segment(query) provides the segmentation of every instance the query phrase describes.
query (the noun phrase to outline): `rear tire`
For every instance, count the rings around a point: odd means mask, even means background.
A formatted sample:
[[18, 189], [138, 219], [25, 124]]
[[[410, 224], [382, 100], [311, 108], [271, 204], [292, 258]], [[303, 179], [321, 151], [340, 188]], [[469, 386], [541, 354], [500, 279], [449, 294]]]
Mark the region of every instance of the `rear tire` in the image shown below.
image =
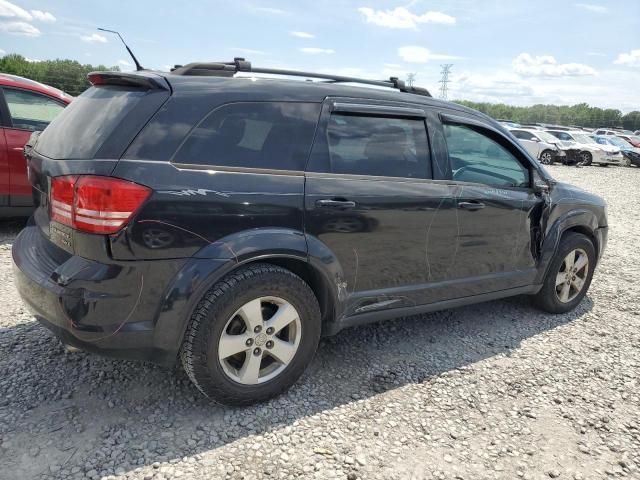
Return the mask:
[[[588, 291], [593, 275], [596, 262], [596, 255], [594, 246], [590, 239], [582, 234], [574, 232], [568, 232], [562, 238], [555, 255], [550, 264], [541, 290], [533, 298], [533, 305], [547, 312], [556, 314], [565, 313], [574, 309], [582, 300]], [[576, 285], [580, 285], [579, 290]]]
[[295, 383], [314, 357], [320, 337], [321, 319], [318, 301], [307, 283], [289, 270], [270, 264], [253, 264], [227, 275], [206, 293], [192, 315], [181, 350], [182, 363], [189, 378], [204, 395], [225, 405], [248, 405], [275, 397]]

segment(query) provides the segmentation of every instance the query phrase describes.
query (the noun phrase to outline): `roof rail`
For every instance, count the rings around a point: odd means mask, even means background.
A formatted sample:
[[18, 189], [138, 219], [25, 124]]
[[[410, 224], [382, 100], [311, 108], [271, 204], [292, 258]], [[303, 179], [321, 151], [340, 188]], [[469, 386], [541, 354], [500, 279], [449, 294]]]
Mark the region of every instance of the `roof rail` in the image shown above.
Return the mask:
[[212, 76], [231, 77], [240, 72], [303, 77], [327, 80], [331, 82], [342, 83], [356, 83], [391, 88], [408, 93], [432, 97], [428, 90], [420, 87], [407, 86], [405, 82], [395, 77], [390, 77], [389, 80], [374, 80], [328, 74], [299, 71], [293, 70], [253, 67], [251, 63], [243, 58], [236, 57], [233, 62], [216, 62], [202, 63], [198, 62], [190, 63], [184, 66], [180, 65], [176, 65], [170, 72], [176, 75], [195, 76]]

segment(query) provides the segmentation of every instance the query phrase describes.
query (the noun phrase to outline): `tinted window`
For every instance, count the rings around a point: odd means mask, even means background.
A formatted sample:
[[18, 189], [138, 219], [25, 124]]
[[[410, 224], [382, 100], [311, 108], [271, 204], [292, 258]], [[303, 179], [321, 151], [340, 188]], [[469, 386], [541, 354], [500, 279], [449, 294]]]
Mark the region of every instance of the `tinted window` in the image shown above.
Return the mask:
[[498, 187], [525, 187], [529, 185], [529, 171], [518, 160], [513, 154], [482, 130], [462, 125], [444, 124], [450, 160], [452, 167], [454, 180], [480, 183]]
[[73, 100], [69, 106], [58, 116], [53, 120], [49, 126], [39, 137], [36, 149], [39, 153], [54, 159], [91, 159], [109, 136], [122, 120], [138, 103], [140, 99], [146, 95], [146, 90], [104, 86], [98, 88], [94, 87], [90, 88]]
[[354, 115], [350, 114], [337, 114], [331, 116], [327, 129], [328, 163], [326, 170], [334, 173], [417, 178], [430, 178], [428, 156], [428, 143], [424, 119], [411, 119]]
[[320, 104], [284, 102], [229, 103], [213, 111], [194, 128], [172, 158], [173, 162], [193, 164], [292, 170], [303, 170], [312, 140], [320, 109]]
[[43, 95], [23, 90], [4, 88], [4, 94], [11, 117], [13, 127], [33, 131], [43, 131], [47, 126], [64, 108], [63, 104]]

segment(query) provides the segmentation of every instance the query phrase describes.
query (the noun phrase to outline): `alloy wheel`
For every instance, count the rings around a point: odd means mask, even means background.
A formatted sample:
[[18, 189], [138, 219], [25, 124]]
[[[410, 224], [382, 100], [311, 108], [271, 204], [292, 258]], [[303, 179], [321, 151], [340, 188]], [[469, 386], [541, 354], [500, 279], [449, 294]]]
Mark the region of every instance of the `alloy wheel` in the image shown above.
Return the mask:
[[543, 152], [541, 156], [541, 163], [547, 165], [551, 164], [552, 156], [550, 152]]
[[270, 380], [283, 372], [293, 359], [298, 349], [302, 334], [300, 316], [296, 309], [286, 300], [276, 297], [260, 297], [248, 302], [236, 311], [224, 327], [218, 346], [218, 359], [226, 375], [235, 382], [247, 385], [256, 385]]
[[564, 258], [556, 277], [556, 294], [560, 302], [567, 303], [575, 299], [583, 289], [589, 273], [589, 260], [586, 252], [582, 249], [574, 249]]

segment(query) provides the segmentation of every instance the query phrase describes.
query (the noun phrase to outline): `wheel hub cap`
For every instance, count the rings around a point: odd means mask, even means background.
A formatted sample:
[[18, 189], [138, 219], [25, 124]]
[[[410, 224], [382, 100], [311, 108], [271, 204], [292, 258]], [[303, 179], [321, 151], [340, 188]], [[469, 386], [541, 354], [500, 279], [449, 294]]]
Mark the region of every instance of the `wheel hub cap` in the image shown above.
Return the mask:
[[218, 343], [218, 360], [226, 375], [235, 382], [250, 385], [260, 384], [272, 379], [283, 372], [292, 361], [298, 349], [302, 335], [300, 318], [296, 309], [287, 301], [278, 297], [261, 297], [250, 301], [238, 309], [226, 323]]
[[589, 260], [586, 252], [582, 249], [575, 249], [568, 254], [564, 259], [557, 274], [556, 283], [556, 296], [561, 302], [566, 303], [575, 299], [583, 290], [589, 271]]

